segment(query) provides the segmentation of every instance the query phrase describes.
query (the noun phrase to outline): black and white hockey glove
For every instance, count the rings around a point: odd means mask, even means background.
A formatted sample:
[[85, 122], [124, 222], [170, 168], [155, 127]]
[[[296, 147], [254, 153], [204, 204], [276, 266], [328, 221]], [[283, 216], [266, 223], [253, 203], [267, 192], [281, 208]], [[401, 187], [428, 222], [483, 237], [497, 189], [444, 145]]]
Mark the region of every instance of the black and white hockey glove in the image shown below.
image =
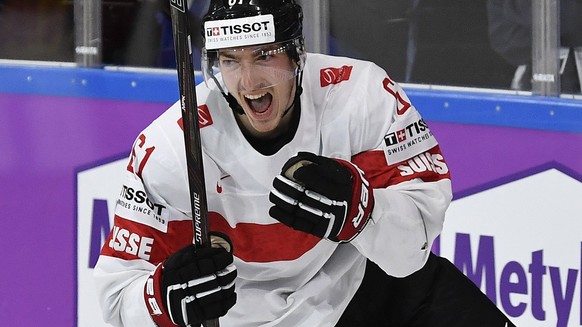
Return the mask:
[[337, 242], [349, 242], [362, 230], [367, 223], [371, 214], [374, 203], [372, 190], [362, 171], [355, 165], [347, 161], [339, 159], [333, 159], [305, 152], [299, 152], [297, 156], [289, 159], [273, 182], [273, 189], [270, 194], [270, 201], [274, 204], [269, 211], [270, 216], [290, 227], [324, 238]]
[[[145, 295], [148, 308], [155, 322], [160, 326], [171, 326], [170, 322], [175, 325], [182, 326], [200, 326], [203, 321], [224, 316], [236, 301], [234, 282], [238, 272], [233, 264], [233, 256], [227, 247], [231, 247], [230, 241], [226, 235], [220, 235], [228, 246], [221, 245], [217, 247], [199, 248], [190, 245], [178, 251], [172, 255], [151, 275], [146, 284]], [[163, 303], [163, 308], [159, 307], [158, 303]]]

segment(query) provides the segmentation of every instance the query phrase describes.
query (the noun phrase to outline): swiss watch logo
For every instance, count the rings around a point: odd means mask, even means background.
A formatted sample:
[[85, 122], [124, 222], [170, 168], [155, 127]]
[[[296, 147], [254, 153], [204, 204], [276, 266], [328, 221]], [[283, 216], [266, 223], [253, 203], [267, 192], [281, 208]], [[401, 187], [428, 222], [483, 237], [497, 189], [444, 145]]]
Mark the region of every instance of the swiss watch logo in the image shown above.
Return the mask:
[[352, 72], [353, 66], [347, 66], [345, 65], [339, 68], [327, 68], [321, 69], [320, 73], [320, 77], [321, 87], [326, 87], [333, 84], [337, 84], [343, 81], [349, 80]]

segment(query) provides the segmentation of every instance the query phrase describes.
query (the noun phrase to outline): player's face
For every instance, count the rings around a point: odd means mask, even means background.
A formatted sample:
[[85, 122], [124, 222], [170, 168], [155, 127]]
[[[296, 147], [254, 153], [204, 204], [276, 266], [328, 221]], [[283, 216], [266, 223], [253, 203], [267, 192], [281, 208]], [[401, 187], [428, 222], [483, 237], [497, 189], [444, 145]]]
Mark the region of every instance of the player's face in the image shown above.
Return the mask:
[[291, 115], [285, 115], [286, 111], [293, 103], [295, 92], [295, 79], [297, 64], [289, 58], [285, 51], [274, 44], [260, 47], [251, 47], [220, 50], [218, 54], [219, 65], [223, 80], [227, 88], [244, 110], [245, 115], [238, 117], [245, 128], [253, 135], [257, 137], [273, 137], [284, 131], [287, 125]]

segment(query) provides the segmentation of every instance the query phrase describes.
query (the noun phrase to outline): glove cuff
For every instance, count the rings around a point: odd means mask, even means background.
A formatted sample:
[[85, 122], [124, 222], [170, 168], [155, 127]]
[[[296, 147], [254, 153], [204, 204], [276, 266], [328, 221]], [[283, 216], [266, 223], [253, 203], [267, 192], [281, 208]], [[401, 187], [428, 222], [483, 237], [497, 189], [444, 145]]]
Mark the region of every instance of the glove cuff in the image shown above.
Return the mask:
[[163, 303], [161, 288], [161, 278], [163, 270], [162, 264], [161, 262], [149, 276], [144, 286], [144, 297], [148, 311], [153, 320], [158, 327], [173, 327], [177, 326], [171, 320]]
[[209, 234], [210, 236], [211, 246], [215, 248], [220, 247], [224, 248], [228, 253], [233, 254], [234, 249], [233, 244], [231, 240], [227, 234], [221, 232], [215, 231], [210, 231]]
[[339, 233], [334, 241], [349, 242], [355, 238], [363, 229], [369, 220], [374, 206], [374, 201], [373, 190], [368, 180], [366, 179], [362, 170], [354, 164], [348, 161], [333, 158], [335, 161], [347, 168], [353, 177], [352, 184], [353, 193], [352, 194], [351, 205], [349, 209], [348, 217], [341, 228]]

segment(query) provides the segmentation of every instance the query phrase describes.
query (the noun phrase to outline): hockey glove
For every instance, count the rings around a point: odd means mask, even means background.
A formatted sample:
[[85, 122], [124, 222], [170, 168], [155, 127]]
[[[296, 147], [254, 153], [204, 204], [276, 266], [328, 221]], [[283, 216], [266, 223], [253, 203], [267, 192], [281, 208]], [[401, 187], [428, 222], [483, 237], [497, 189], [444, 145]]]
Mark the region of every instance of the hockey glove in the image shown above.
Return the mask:
[[270, 216], [290, 227], [336, 242], [349, 242], [364, 228], [371, 214], [374, 202], [372, 190], [362, 171], [352, 163], [339, 159], [333, 159], [305, 152], [299, 152], [297, 156], [289, 159], [273, 182], [273, 189], [270, 194], [270, 201], [274, 204], [269, 211]]
[[[167, 326], [168, 317], [173, 324], [181, 326], [200, 326], [202, 321], [217, 318], [226, 314], [236, 301], [234, 282], [237, 272], [233, 262], [233, 257], [228, 247], [232, 247], [230, 241], [226, 235], [220, 235], [226, 241], [218, 247], [198, 248], [190, 245], [178, 251], [169, 257], [150, 277], [146, 286], [146, 300], [152, 316], [158, 325]], [[162, 303], [164, 312], [158, 307], [156, 303]], [[167, 316], [162, 318], [163, 313]], [[216, 237], [212, 242], [214, 245]]]

